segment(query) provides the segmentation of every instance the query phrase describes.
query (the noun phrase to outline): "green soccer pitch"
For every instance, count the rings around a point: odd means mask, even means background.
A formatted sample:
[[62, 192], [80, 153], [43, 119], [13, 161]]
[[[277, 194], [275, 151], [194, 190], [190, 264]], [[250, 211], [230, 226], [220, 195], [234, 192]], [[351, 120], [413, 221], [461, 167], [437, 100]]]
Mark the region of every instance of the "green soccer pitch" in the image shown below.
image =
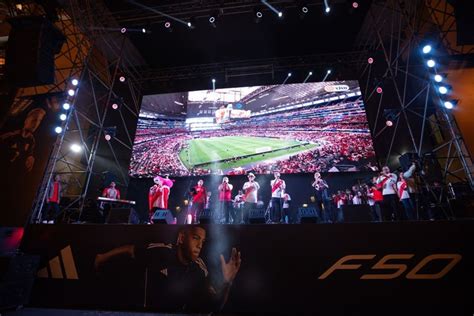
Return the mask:
[[[180, 159], [185, 166], [189, 169], [195, 166], [205, 168], [218, 169], [229, 169], [257, 163], [265, 160], [302, 152], [317, 147], [317, 144], [313, 144], [291, 140], [284, 140], [266, 137], [230, 136], [224, 136], [190, 140], [187, 145], [179, 154]], [[235, 161], [222, 161], [228, 159], [236, 158], [238, 157], [243, 157]]]

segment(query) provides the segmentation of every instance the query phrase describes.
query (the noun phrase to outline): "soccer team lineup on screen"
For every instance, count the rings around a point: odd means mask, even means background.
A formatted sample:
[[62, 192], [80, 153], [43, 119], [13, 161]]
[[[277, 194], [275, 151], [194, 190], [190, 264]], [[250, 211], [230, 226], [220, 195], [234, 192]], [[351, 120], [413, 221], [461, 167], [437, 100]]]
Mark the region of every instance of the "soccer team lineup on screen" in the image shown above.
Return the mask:
[[340, 172], [369, 170], [375, 163], [375, 154], [358, 81], [327, 82], [260, 86], [207, 90], [144, 96], [140, 113], [130, 166], [130, 175], [136, 177], [151, 177], [158, 174], [168, 174], [172, 176], [184, 176], [213, 174], [226, 175], [235, 175], [249, 173], [264, 174], [276, 171], [284, 173]]

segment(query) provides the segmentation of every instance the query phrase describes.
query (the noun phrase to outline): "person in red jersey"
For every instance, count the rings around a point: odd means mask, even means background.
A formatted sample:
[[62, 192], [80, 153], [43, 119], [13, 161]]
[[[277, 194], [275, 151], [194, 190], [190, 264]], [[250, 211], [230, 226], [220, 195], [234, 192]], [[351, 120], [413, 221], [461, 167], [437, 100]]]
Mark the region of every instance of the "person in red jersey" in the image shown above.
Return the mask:
[[46, 220], [42, 222], [52, 224], [56, 221], [58, 216], [59, 216], [60, 210], [59, 204], [61, 199], [61, 189], [62, 191], [61, 185], [60, 176], [61, 175], [57, 174], [53, 176], [53, 181], [49, 183], [46, 200], [47, 205]]
[[103, 190], [102, 195], [104, 197], [114, 199], [120, 199], [120, 192], [116, 187], [116, 183], [112, 181], [109, 186]]
[[194, 223], [198, 223], [199, 218], [205, 206], [207, 198], [207, 191], [205, 187], [204, 186], [204, 182], [201, 178], [197, 183], [197, 185], [192, 188], [190, 194], [191, 192], [192, 200], [191, 212], [192, 218]]
[[229, 183], [229, 178], [227, 177], [223, 177], [222, 183], [220, 184], [218, 188], [219, 194], [219, 203], [221, 207], [220, 208], [224, 218], [224, 222], [227, 224], [230, 224], [230, 219], [232, 216], [233, 223], [237, 221], [235, 214], [233, 211], [231, 203], [232, 203], [232, 199], [231, 195], [232, 193], [233, 185]]

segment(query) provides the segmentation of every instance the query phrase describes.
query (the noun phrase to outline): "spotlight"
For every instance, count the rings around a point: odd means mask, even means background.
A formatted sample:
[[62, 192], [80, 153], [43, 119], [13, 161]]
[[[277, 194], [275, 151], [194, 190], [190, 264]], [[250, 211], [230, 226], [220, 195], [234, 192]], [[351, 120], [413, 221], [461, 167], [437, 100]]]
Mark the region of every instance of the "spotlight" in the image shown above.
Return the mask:
[[382, 87], [377, 87], [376, 90], [377, 93], [380, 94], [384, 91], [383, 90]]
[[372, 57], [369, 57], [368, 59], [368, 63], [371, 64], [373, 64], [374, 60]]
[[290, 71], [287, 76], [290, 77], [292, 76], [292, 73]]
[[144, 28], [142, 28], [142, 33], [146, 33], [146, 29]]
[[212, 15], [209, 19], [209, 23], [210, 23], [212, 27], [216, 28], [216, 24], [215, 21], [216, 23], [216, 18], [213, 16]]
[[57, 126], [54, 131], [58, 134], [62, 133], [63, 129], [61, 128], [63, 127]]
[[432, 50], [432, 49], [431, 45], [426, 45], [422, 48], [422, 52], [425, 54], [427, 54], [431, 52]]
[[75, 95], [75, 91], [73, 89], [69, 89], [67, 93], [68, 93], [69, 97], [70, 95], [71, 97]]
[[168, 29], [171, 27], [171, 23], [168, 21], [167, 20], [164, 24], [164, 27]]
[[329, 69], [328, 71], [327, 69], [327, 74], [331, 74], [332, 71]]
[[352, 5], [353, 8], [356, 9], [360, 6], [359, 5], [358, 2], [353, 2]]
[[329, 6], [326, 6], [325, 11], [325, 13], [328, 13], [326, 14], [330, 13], [331, 9]]
[[436, 74], [434, 77], [435, 82], [438, 82], [439, 83], [443, 81], [443, 76], [439, 74]]
[[77, 86], [79, 81], [76, 79], [72, 79], [71, 83], [72, 83], [73, 86]]
[[215, 83], [216, 81], [217, 80], [213, 78], [212, 81], [212, 83]]
[[427, 66], [431, 68], [435, 67], [436, 63], [433, 59], [429, 59], [427, 62]]
[[123, 34], [127, 32], [127, 29], [125, 28], [123, 28], [119, 31]]
[[447, 101], [443, 101], [443, 103], [442, 103], [444, 107], [448, 109], [452, 109], [458, 104], [459, 100], [445, 100]]
[[66, 102], [66, 103], [63, 104], [63, 109], [67, 111], [68, 110], [69, 110], [71, 106], [70, 105], [70, 104]]
[[278, 17], [281, 18], [283, 17], [283, 13], [281, 12], [282, 11], [278, 12]]
[[192, 26], [191, 22], [187, 22], [187, 26], [190, 28], [192, 28]]
[[386, 126], [390, 127], [393, 126], [393, 122], [391, 120], [387, 120], [386, 122]]
[[307, 74], [310, 76], [313, 74], [311, 71]]
[[81, 152], [82, 148], [80, 145], [76, 144], [72, 144], [70, 147], [70, 150], [75, 153], [77, 153]]
[[113, 103], [111, 107], [113, 108], [111, 109], [117, 110], [119, 107], [117, 103]]
[[110, 141], [112, 137], [110, 136], [112, 135], [106, 134], [105, 136], [105, 140], [108, 141]]
[[126, 78], [124, 76], [120, 76], [119, 79], [119, 81], [123, 83], [124, 81], [125, 83]]
[[262, 19], [263, 17], [263, 13], [261, 9], [261, 8], [256, 7], [258, 8], [254, 8], [255, 22], [255, 23], [259, 23]]
[[445, 101], [444, 104], [443, 104], [446, 109], [453, 109], [454, 107], [454, 103], [450, 101]]
[[448, 87], [444, 86], [439, 86], [438, 90], [440, 94], [444, 94], [443, 95], [448, 93]]
[[303, 6], [301, 8], [301, 12], [304, 14], [306, 14], [310, 11], [309, 10], [307, 6]]
[[67, 115], [63, 113], [61, 114], [60, 114], [59, 118], [61, 121], [65, 121], [67, 119]]

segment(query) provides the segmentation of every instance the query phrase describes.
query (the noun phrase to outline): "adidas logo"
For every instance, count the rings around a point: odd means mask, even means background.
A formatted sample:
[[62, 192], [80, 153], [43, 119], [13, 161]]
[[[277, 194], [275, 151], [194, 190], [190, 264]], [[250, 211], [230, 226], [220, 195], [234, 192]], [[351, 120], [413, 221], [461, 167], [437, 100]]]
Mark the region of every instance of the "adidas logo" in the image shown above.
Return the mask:
[[69, 245], [60, 251], [60, 255], [55, 257], [50, 260], [47, 266], [39, 270], [37, 274], [38, 278], [66, 279], [73, 280], [77, 280], [79, 279], [71, 248]]

